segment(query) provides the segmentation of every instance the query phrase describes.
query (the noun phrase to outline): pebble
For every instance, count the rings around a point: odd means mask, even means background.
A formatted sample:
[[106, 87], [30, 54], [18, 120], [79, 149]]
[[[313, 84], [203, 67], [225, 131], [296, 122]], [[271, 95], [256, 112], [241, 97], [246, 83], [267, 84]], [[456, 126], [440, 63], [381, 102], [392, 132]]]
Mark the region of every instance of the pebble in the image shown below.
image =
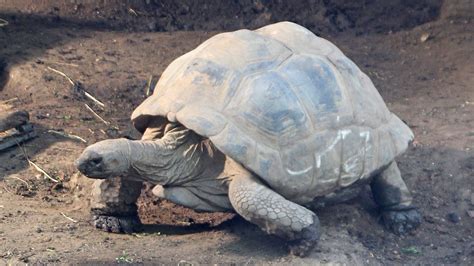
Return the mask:
[[447, 214], [447, 218], [450, 222], [455, 223], [457, 223], [461, 221], [461, 220], [460, 216], [456, 213], [454, 212], [452, 212]]
[[149, 22], [147, 25], [149, 31], [154, 32], [158, 30], [158, 26], [156, 22], [152, 21], [153, 22]]
[[40, 233], [43, 232], [42, 228], [38, 227], [36, 229], [36, 233]]
[[434, 224], [436, 221], [435, 217], [434, 217], [430, 215], [425, 215], [424, 218], [425, 221], [429, 223]]
[[468, 209], [467, 214], [470, 218], [474, 218], [474, 210], [469, 210]]
[[444, 234], [448, 233], [448, 229], [445, 228], [441, 226], [436, 226], [436, 229], [439, 233]]

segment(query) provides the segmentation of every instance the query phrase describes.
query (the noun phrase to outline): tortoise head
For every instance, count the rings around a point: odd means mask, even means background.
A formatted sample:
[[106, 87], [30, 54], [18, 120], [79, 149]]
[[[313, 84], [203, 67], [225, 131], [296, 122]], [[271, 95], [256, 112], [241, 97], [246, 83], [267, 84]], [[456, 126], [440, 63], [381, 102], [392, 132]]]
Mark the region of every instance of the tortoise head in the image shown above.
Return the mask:
[[75, 164], [79, 171], [85, 175], [91, 178], [104, 179], [110, 177], [128, 173], [130, 168], [131, 146], [131, 140], [123, 139], [112, 139], [98, 142], [86, 148], [81, 155], [76, 161]]
[[[141, 162], [148, 163], [148, 160], [155, 158], [160, 152], [157, 146], [145, 141], [136, 141], [122, 138], [120, 139], [112, 139], [101, 141], [87, 147], [76, 161], [75, 164], [78, 170], [86, 176], [91, 178], [104, 179], [110, 177], [124, 175], [131, 175], [136, 174], [136, 170], [134, 166], [139, 166]], [[165, 119], [158, 117], [153, 118], [143, 116], [141, 120], [135, 122], [140, 126], [135, 125], [140, 132], [144, 133], [143, 140], [159, 140], [163, 137], [165, 129], [172, 128]]]

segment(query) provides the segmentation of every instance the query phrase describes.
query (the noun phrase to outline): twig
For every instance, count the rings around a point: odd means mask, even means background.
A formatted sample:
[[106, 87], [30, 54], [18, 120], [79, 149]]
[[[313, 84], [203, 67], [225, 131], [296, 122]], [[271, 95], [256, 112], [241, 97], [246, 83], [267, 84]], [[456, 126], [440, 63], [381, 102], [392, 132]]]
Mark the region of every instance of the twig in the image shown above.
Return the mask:
[[145, 93], [147, 97], [150, 95], [151, 89], [151, 85], [153, 77], [153, 75], [150, 75], [150, 76], [147, 83], [146, 91]]
[[3, 27], [9, 25], [9, 22], [7, 20], [0, 18], [0, 27]]
[[58, 182], [60, 181], [52, 177], [46, 172], [41, 168], [30, 160], [28, 159], [27, 158], [28, 163], [34, 167], [37, 171], [41, 173], [46, 177], [52, 181], [56, 183], [60, 183]]
[[3, 186], [2, 186], [7, 193], [14, 195], [14, 193], [8, 189], [7, 188], [4, 184]]
[[19, 145], [21, 144], [17, 142], [17, 145], [20, 149], [22, 153], [26, 160], [29, 160], [29, 158], [23, 146]]
[[244, 264], [245, 266], [249, 265], [253, 258], [254, 257], [250, 257], [248, 261]]
[[[71, 78], [64, 73], [60, 71], [55, 69], [48, 66], [47, 68], [52, 71], [64, 77], [71, 83], [74, 88], [79, 87]], [[103, 108], [105, 107], [105, 104], [100, 101], [94, 97], [89, 93], [86, 91], [82, 89], [81, 89], [85, 96], [90, 99], [97, 104]]]
[[107, 125], [111, 124], [109, 122], [105, 120], [92, 109], [89, 105], [85, 104], [86, 108], [91, 112], [100, 120], [105, 124]]
[[129, 14], [130, 13], [138, 17], [138, 13], [134, 10], [135, 9], [129, 8], [128, 12], [129, 10]]
[[30, 165], [32, 165], [37, 171], [41, 173], [46, 177], [52, 181], [56, 183], [58, 183], [60, 182], [56, 179], [52, 177], [40, 167], [31, 161], [28, 156], [26, 152], [22, 146], [17, 142], [17, 146], [19, 147], [23, 154], [23, 155], [29, 164]]
[[80, 141], [84, 143], [86, 143], [88, 142], [84, 139], [80, 137], [75, 135], [69, 134], [54, 130], [48, 130], [49, 133], [52, 133], [66, 138], [70, 138], [71, 139]]
[[78, 221], [70, 217], [69, 217], [62, 212], [60, 212], [61, 215], [67, 219], [75, 223], [79, 222]]
[[87, 91], [83, 90], [84, 93], [86, 97], [87, 97], [103, 108], [105, 108], [105, 104], [98, 100], [90, 94]]
[[60, 71], [55, 69], [48, 66], [47, 68], [52, 71], [64, 77], [74, 86], [76, 85], [72, 79], [64, 73]]
[[1, 102], [1, 104], [7, 104], [11, 102], [13, 102], [18, 100], [20, 100], [16, 97], [9, 99]]
[[22, 179], [14, 175], [10, 175], [12, 176], [8, 176], [8, 178], [12, 178], [20, 181], [24, 183], [27, 187], [29, 189], [30, 186], [29, 183]]

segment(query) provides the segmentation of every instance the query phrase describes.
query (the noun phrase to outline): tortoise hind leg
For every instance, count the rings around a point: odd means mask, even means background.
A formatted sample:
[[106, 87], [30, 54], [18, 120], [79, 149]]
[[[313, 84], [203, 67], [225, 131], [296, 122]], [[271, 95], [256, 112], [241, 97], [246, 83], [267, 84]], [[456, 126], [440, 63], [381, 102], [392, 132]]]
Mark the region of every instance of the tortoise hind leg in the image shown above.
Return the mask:
[[386, 169], [374, 178], [371, 184], [371, 189], [376, 203], [381, 209], [383, 221], [386, 228], [398, 235], [407, 233], [417, 228], [421, 223], [421, 216], [417, 208], [412, 205], [412, 197], [405, 183], [402, 178], [396, 162], [394, 160]]
[[295, 255], [300, 256], [306, 256], [316, 244], [320, 236], [320, 227], [319, 220], [313, 212], [295, 203], [289, 201], [262, 184], [249, 173], [234, 177], [229, 186], [229, 198], [234, 209], [243, 217], [248, 221], [257, 225], [267, 233], [276, 235], [290, 241], [291, 252]]

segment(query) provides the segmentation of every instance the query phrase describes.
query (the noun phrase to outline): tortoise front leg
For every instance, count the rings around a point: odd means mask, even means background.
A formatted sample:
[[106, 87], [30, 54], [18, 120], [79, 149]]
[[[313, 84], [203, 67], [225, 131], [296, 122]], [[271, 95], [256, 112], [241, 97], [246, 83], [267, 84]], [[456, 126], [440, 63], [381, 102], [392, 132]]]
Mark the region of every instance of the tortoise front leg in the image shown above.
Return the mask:
[[379, 206], [381, 208], [383, 221], [387, 229], [399, 235], [407, 233], [417, 228], [421, 223], [421, 216], [417, 208], [412, 205], [412, 197], [405, 183], [402, 178], [396, 162], [394, 160], [385, 170], [374, 178], [371, 184], [371, 188], [375, 201]]
[[267, 233], [276, 235], [290, 241], [291, 252], [295, 255], [302, 256], [306, 256], [318, 242], [320, 235], [320, 225], [318, 217], [311, 211], [297, 204], [287, 200], [261, 183], [253, 176], [248, 172], [233, 178], [229, 186], [229, 197], [232, 205], [237, 212], [248, 221], [257, 225]]
[[97, 180], [93, 183], [91, 206], [91, 211], [93, 218], [93, 223], [95, 227], [106, 232], [121, 233], [131, 233], [137, 230], [141, 226], [137, 211], [136, 201], [140, 195], [142, 186], [142, 182], [132, 181], [119, 177], [102, 180]]

